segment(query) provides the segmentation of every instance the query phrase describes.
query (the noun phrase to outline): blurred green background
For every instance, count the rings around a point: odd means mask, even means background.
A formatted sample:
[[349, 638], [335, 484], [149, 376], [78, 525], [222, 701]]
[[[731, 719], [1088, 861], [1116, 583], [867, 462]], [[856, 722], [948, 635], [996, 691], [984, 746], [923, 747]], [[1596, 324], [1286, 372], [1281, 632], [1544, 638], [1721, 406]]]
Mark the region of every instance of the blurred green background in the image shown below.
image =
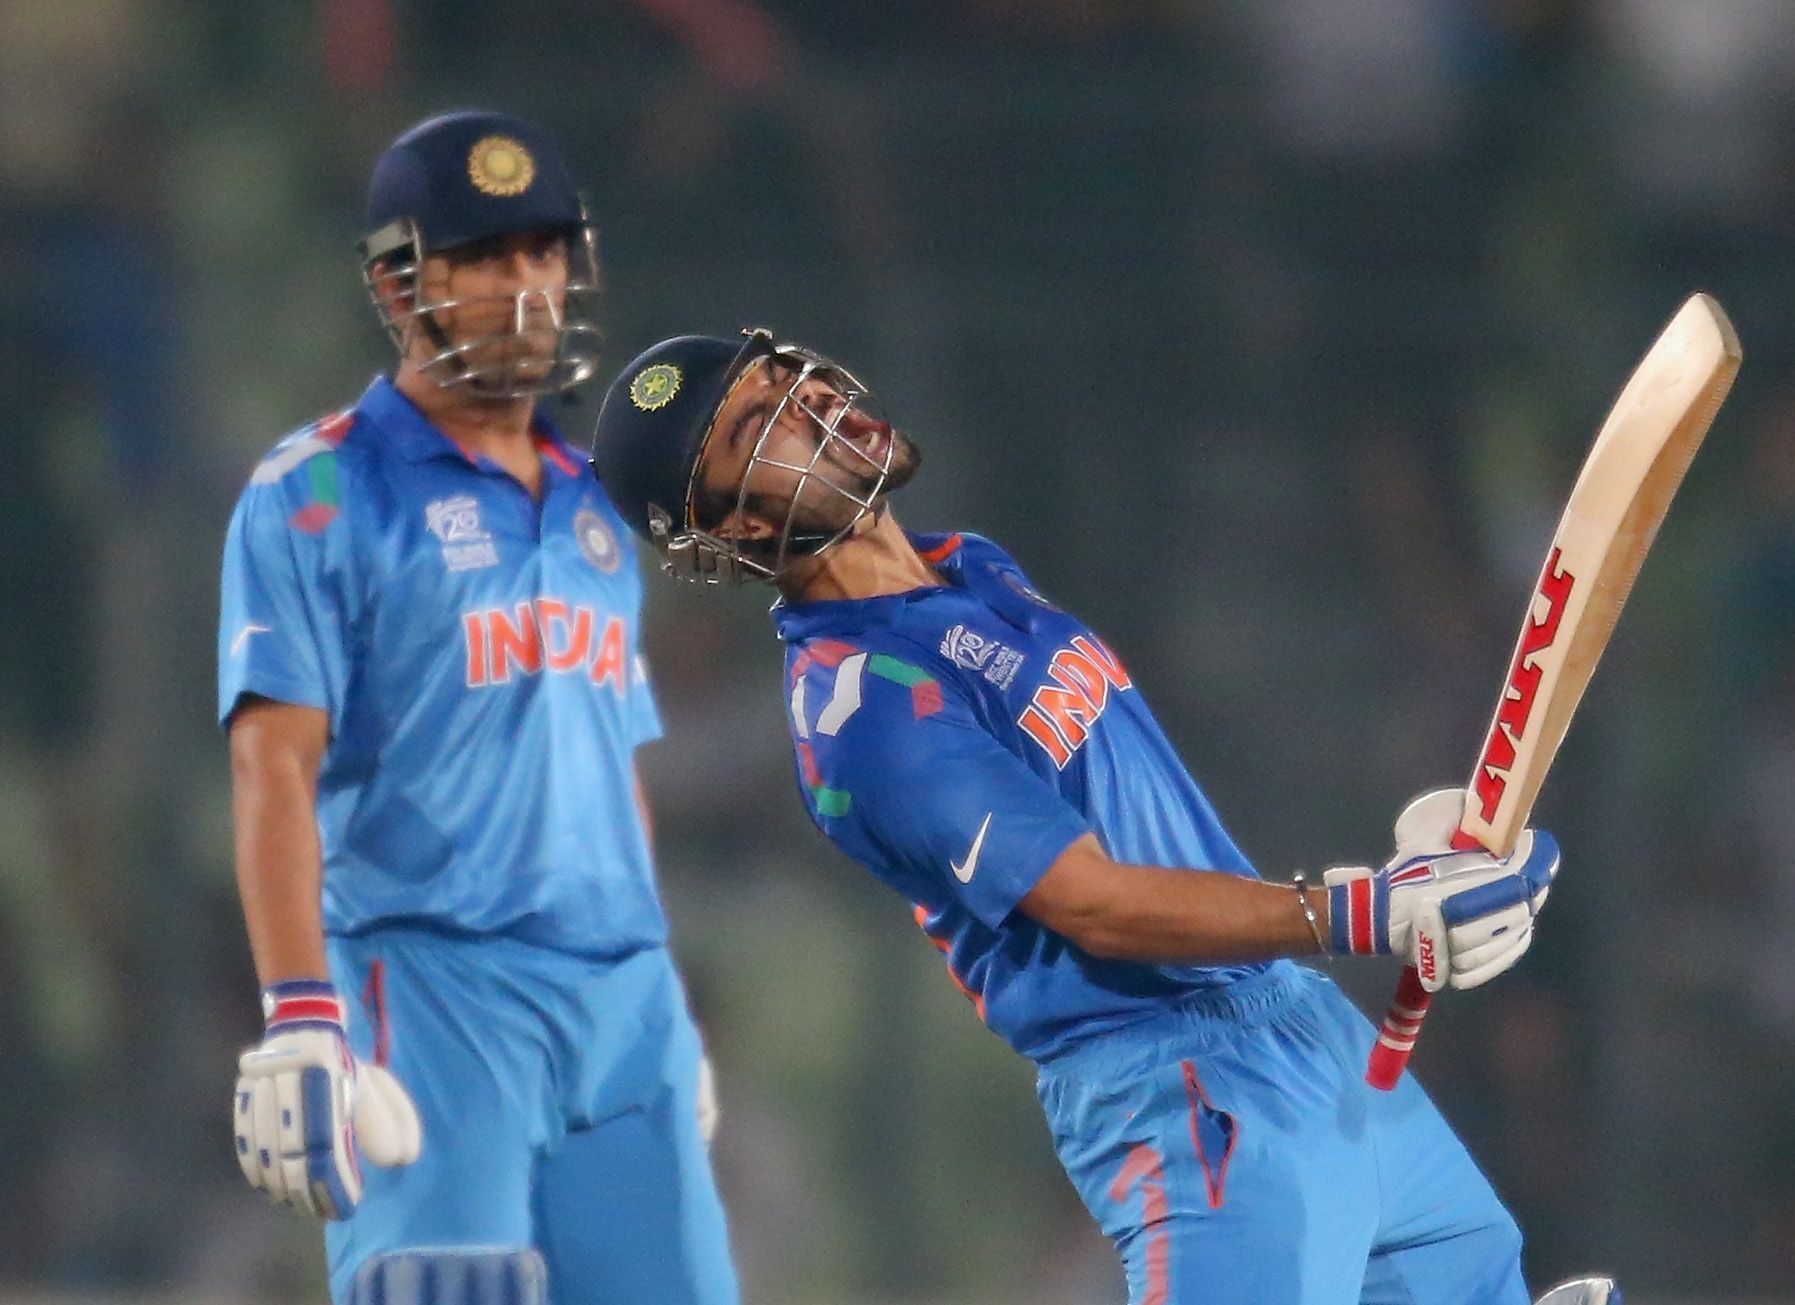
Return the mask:
[[[211, 719], [217, 559], [230, 506], [258, 456], [284, 431], [349, 401], [388, 355], [362, 296], [353, 249], [366, 170], [387, 140], [426, 111], [480, 103], [536, 117], [566, 141], [603, 233], [607, 374], [661, 335], [765, 323], [861, 371], [928, 455], [899, 512], [910, 526], [989, 532], [1118, 648], [1241, 843], [1267, 874], [1381, 857], [1403, 800], [1467, 773], [1558, 505], [1625, 371], [1688, 290], [1719, 294], [1746, 344], [1744, 374], [1661, 538], [1539, 809], [1566, 846], [1565, 872], [1532, 955], [1502, 984], [1443, 1004], [1418, 1067], [1522, 1220], [1537, 1280], [1608, 1266], [1645, 1301], [1795, 1300], [1795, 124], [1795, 7], [1782, 0], [443, 0], [0, 0], [0, 602], [0, 813], [0, 1300], [322, 1301], [316, 1230], [244, 1191], [229, 1150], [225, 1095], [259, 1015], [230, 875], [227, 758]], [[811, 831], [795, 798], [766, 591], [702, 596], [655, 582], [648, 637], [669, 735], [644, 755], [678, 945], [719, 1069], [725, 1121], [716, 1149], [750, 1301], [1117, 1302], [1121, 1275], [1054, 1162], [1026, 1066], [979, 1026], [899, 903]], [[1342, 964], [1339, 975], [1371, 1007], [1394, 975]], [[562, 417], [577, 438], [590, 426], [591, 392]]]

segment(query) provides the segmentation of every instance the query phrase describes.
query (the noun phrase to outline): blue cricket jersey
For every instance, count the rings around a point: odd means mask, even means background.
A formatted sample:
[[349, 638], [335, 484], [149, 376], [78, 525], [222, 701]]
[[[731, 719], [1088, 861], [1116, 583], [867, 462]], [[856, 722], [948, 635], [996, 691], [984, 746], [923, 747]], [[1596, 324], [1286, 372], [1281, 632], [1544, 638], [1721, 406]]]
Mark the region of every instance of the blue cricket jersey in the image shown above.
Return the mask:
[[387, 922], [421, 923], [459, 933], [498, 934], [584, 956], [616, 957], [667, 939], [634, 788], [632, 749], [659, 734], [659, 720], [638, 651], [641, 580], [634, 541], [586, 466], [539, 417], [535, 437], [546, 467], [541, 500], [489, 460], [468, 458], [384, 377], [376, 379], [353, 408], [284, 439], [254, 472], [232, 518], [225, 549], [219, 646], [219, 718], [226, 723], [245, 693], [328, 711], [332, 735], [318, 781], [325, 930], [347, 936]]
[[781, 604], [773, 614], [787, 648], [787, 679], [799, 781], [812, 819], [834, 843], [913, 903], [916, 917], [987, 1024], [1026, 1056], [1045, 1061], [1086, 1037], [1143, 1021], [1193, 993], [1266, 970], [1270, 965], [1211, 967], [1162, 966], [1095, 958], [1015, 909], [1063, 850], [1088, 832], [1119, 862], [1257, 876], [1172, 748], [1120, 660], [1089, 628], [1043, 599], [1008, 555], [982, 537], [915, 536], [919, 552], [949, 584], [869, 599]]

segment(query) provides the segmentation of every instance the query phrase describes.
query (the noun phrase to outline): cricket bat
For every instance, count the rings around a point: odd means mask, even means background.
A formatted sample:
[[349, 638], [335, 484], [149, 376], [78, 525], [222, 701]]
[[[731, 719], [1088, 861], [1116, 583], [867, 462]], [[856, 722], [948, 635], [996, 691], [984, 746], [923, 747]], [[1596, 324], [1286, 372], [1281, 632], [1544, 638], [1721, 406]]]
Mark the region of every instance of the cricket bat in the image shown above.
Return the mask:
[[[1681, 307], [1633, 371], [1599, 431], [1567, 501], [1524, 618], [1507, 678], [1469, 783], [1465, 811], [1453, 846], [1507, 856], [1524, 828], [1545, 777], [1672, 498], [1737, 375], [1742, 355], [1732, 324], [1716, 299], [1698, 292]], [[1393, 1089], [1409, 1059], [1432, 998], [1416, 966], [1406, 967], [1371, 1054], [1366, 1081], [1379, 1090]], [[1419, 958], [1421, 967], [1438, 963], [1429, 953]]]

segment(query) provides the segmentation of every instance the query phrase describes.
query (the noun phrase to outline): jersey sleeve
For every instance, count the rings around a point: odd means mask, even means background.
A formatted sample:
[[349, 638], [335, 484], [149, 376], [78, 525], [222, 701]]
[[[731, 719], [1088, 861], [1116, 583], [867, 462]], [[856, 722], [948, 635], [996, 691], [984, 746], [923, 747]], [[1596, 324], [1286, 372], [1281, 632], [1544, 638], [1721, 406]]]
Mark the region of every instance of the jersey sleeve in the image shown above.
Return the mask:
[[334, 731], [340, 725], [349, 671], [350, 612], [344, 583], [348, 524], [332, 512], [328, 519], [313, 506], [299, 505], [285, 484], [254, 481], [247, 487], [235, 510], [226, 538], [222, 574], [219, 638], [219, 721], [226, 725], [246, 693], [328, 711]]
[[839, 663], [832, 682], [817, 675], [814, 686], [828, 701], [810, 704], [796, 691], [793, 714], [800, 770], [815, 821], [836, 844], [915, 899], [921, 885], [955, 898], [989, 927], [997, 928], [1066, 848], [1092, 828], [1084, 816], [980, 724], [970, 704], [956, 684], [935, 680], [921, 667], [879, 654], [856, 653]]

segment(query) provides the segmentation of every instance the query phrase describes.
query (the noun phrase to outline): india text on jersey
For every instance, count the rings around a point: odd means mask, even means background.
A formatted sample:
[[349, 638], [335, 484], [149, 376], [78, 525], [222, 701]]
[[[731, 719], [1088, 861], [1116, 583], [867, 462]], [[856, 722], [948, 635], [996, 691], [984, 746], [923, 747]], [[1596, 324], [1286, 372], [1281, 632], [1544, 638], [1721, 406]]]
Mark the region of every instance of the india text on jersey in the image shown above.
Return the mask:
[[628, 688], [628, 624], [613, 614], [600, 626], [594, 609], [545, 596], [510, 609], [496, 607], [464, 612], [462, 620], [467, 652], [467, 683], [470, 688], [509, 683], [515, 674], [529, 676], [544, 672], [588, 674], [595, 685], [610, 685], [620, 697]]
[[1094, 635], [1080, 635], [1055, 653], [1047, 669], [1050, 682], [1041, 684], [1018, 723], [1047, 753], [1062, 770], [1082, 746], [1107, 705], [1111, 689], [1121, 692], [1132, 688], [1132, 680], [1114, 653]]

